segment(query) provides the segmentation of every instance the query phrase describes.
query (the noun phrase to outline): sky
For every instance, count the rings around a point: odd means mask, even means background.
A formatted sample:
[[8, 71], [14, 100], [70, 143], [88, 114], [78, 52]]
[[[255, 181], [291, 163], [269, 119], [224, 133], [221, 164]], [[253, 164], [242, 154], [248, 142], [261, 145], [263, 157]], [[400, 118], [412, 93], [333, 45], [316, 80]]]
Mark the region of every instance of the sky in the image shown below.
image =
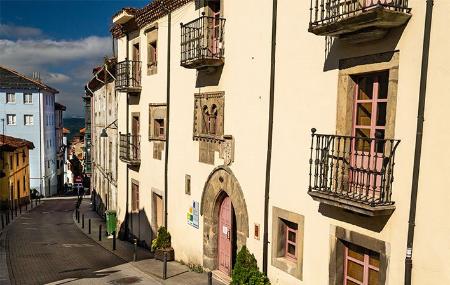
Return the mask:
[[0, 0], [0, 64], [14, 69], [26, 75], [30, 75], [34, 72], [40, 72], [41, 80], [60, 91], [56, 96], [56, 101], [68, 107], [64, 117], [76, 117], [83, 116], [82, 96], [84, 95], [84, 87], [92, 75], [92, 69], [102, 63], [105, 56], [112, 56], [112, 38], [110, 32], [112, 16], [123, 7], [132, 7], [141, 8], [152, 0], [35, 0]]

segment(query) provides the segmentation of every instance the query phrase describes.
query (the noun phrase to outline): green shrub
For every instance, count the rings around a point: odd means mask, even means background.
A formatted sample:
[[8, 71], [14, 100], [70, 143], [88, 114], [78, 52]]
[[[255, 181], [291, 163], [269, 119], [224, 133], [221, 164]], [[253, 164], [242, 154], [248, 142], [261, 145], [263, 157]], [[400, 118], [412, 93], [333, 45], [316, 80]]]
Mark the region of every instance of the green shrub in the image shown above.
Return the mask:
[[236, 263], [233, 270], [232, 275], [232, 280], [230, 285], [270, 285], [269, 279], [261, 272], [259, 270], [255, 256], [249, 252], [245, 245], [239, 252], [236, 259]]
[[170, 234], [165, 227], [160, 227], [158, 230], [157, 238], [152, 241], [152, 247], [151, 245], [152, 250], [161, 249], [166, 249], [171, 248], [171, 236]]

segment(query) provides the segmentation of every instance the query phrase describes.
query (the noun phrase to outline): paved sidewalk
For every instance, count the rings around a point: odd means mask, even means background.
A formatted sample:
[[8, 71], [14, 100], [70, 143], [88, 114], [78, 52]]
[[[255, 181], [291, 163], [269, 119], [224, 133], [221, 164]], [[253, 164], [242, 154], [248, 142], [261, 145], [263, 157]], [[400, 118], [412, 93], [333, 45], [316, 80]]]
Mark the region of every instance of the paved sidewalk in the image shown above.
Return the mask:
[[[134, 244], [116, 239], [116, 250], [112, 250], [113, 243], [112, 238], [106, 237], [106, 223], [96, 212], [92, 210], [92, 206], [89, 199], [83, 199], [80, 209], [80, 223], [77, 222], [74, 210], [73, 217], [74, 221], [77, 225], [84, 233], [103, 247], [125, 261], [130, 263], [134, 267], [145, 273], [158, 278], [161, 284], [174, 285], [207, 285], [207, 273], [198, 273], [190, 271], [188, 267], [177, 262], [168, 262], [167, 271], [167, 280], [162, 280], [163, 263], [153, 258], [153, 254], [149, 250], [139, 247], [137, 251], [137, 262], [133, 261]], [[99, 225], [102, 225], [102, 240], [98, 241], [99, 233]], [[88, 234], [88, 222], [91, 218], [91, 234]], [[213, 285], [224, 285], [220, 281], [213, 280]], [[82, 215], [84, 215], [85, 222], [83, 230], [82, 226]]]
[[[0, 211], [0, 285], [7, 285], [11, 284], [10, 281], [7, 263], [6, 238], [7, 229], [18, 220], [24, 214], [39, 206], [42, 202], [35, 203], [38, 201], [33, 200], [29, 205], [23, 206], [21, 210], [17, 210], [17, 214], [14, 210], [13, 212], [9, 211]], [[9, 220], [7, 225], [7, 216]]]

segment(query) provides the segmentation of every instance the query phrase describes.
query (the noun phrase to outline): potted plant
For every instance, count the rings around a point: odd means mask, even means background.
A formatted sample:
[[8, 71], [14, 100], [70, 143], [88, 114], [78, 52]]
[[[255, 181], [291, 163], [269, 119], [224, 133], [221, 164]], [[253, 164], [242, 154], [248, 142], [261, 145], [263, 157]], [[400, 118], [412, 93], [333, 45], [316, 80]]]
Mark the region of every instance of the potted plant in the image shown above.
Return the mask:
[[245, 245], [239, 252], [236, 259], [236, 263], [232, 272], [232, 280], [230, 285], [241, 285], [245, 284], [250, 285], [271, 285], [270, 281], [264, 273], [260, 272], [257, 263], [255, 256], [249, 252]]
[[175, 256], [174, 255], [174, 250], [171, 246], [171, 236], [170, 234], [165, 227], [160, 227], [158, 230], [157, 238], [152, 241], [152, 245], [151, 247], [152, 249], [155, 253], [155, 258], [158, 260], [162, 261], [164, 260], [164, 256], [166, 253], [167, 257], [167, 261], [173, 261]]

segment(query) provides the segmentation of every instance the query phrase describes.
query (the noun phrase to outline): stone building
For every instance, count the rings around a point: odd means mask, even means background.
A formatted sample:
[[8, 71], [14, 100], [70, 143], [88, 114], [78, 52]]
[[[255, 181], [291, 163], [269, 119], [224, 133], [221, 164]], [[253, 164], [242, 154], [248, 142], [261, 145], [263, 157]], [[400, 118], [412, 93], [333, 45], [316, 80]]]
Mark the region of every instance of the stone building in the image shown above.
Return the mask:
[[[143, 246], [149, 245], [159, 226], [166, 225], [171, 233], [177, 260], [201, 265], [223, 279], [230, 275], [238, 249], [245, 244], [254, 253], [260, 267], [275, 284], [450, 284], [450, 274], [445, 265], [450, 256], [446, 240], [450, 226], [438, 221], [446, 220], [447, 190], [450, 152], [436, 145], [450, 139], [450, 128], [446, 123], [444, 107], [450, 103], [444, 95], [449, 72], [450, 59], [444, 55], [450, 41], [444, 34], [450, 3], [442, 1], [399, 0], [309, 1], [222, 1], [158, 0], [141, 9], [125, 8], [114, 15], [112, 33], [118, 44], [115, 87], [118, 94], [119, 163], [118, 168], [118, 214], [123, 236], [137, 238]], [[259, 13], [248, 13], [257, 7]]]
[[114, 77], [116, 60], [114, 59], [106, 59], [103, 65], [94, 69], [92, 78], [85, 87], [91, 99], [91, 118], [92, 122], [91, 133], [92, 144], [91, 151], [91, 156], [93, 167], [91, 183], [101, 201], [101, 206], [102, 210], [117, 210], [117, 174], [118, 152], [117, 115], [117, 95], [115, 91], [115, 86]]

